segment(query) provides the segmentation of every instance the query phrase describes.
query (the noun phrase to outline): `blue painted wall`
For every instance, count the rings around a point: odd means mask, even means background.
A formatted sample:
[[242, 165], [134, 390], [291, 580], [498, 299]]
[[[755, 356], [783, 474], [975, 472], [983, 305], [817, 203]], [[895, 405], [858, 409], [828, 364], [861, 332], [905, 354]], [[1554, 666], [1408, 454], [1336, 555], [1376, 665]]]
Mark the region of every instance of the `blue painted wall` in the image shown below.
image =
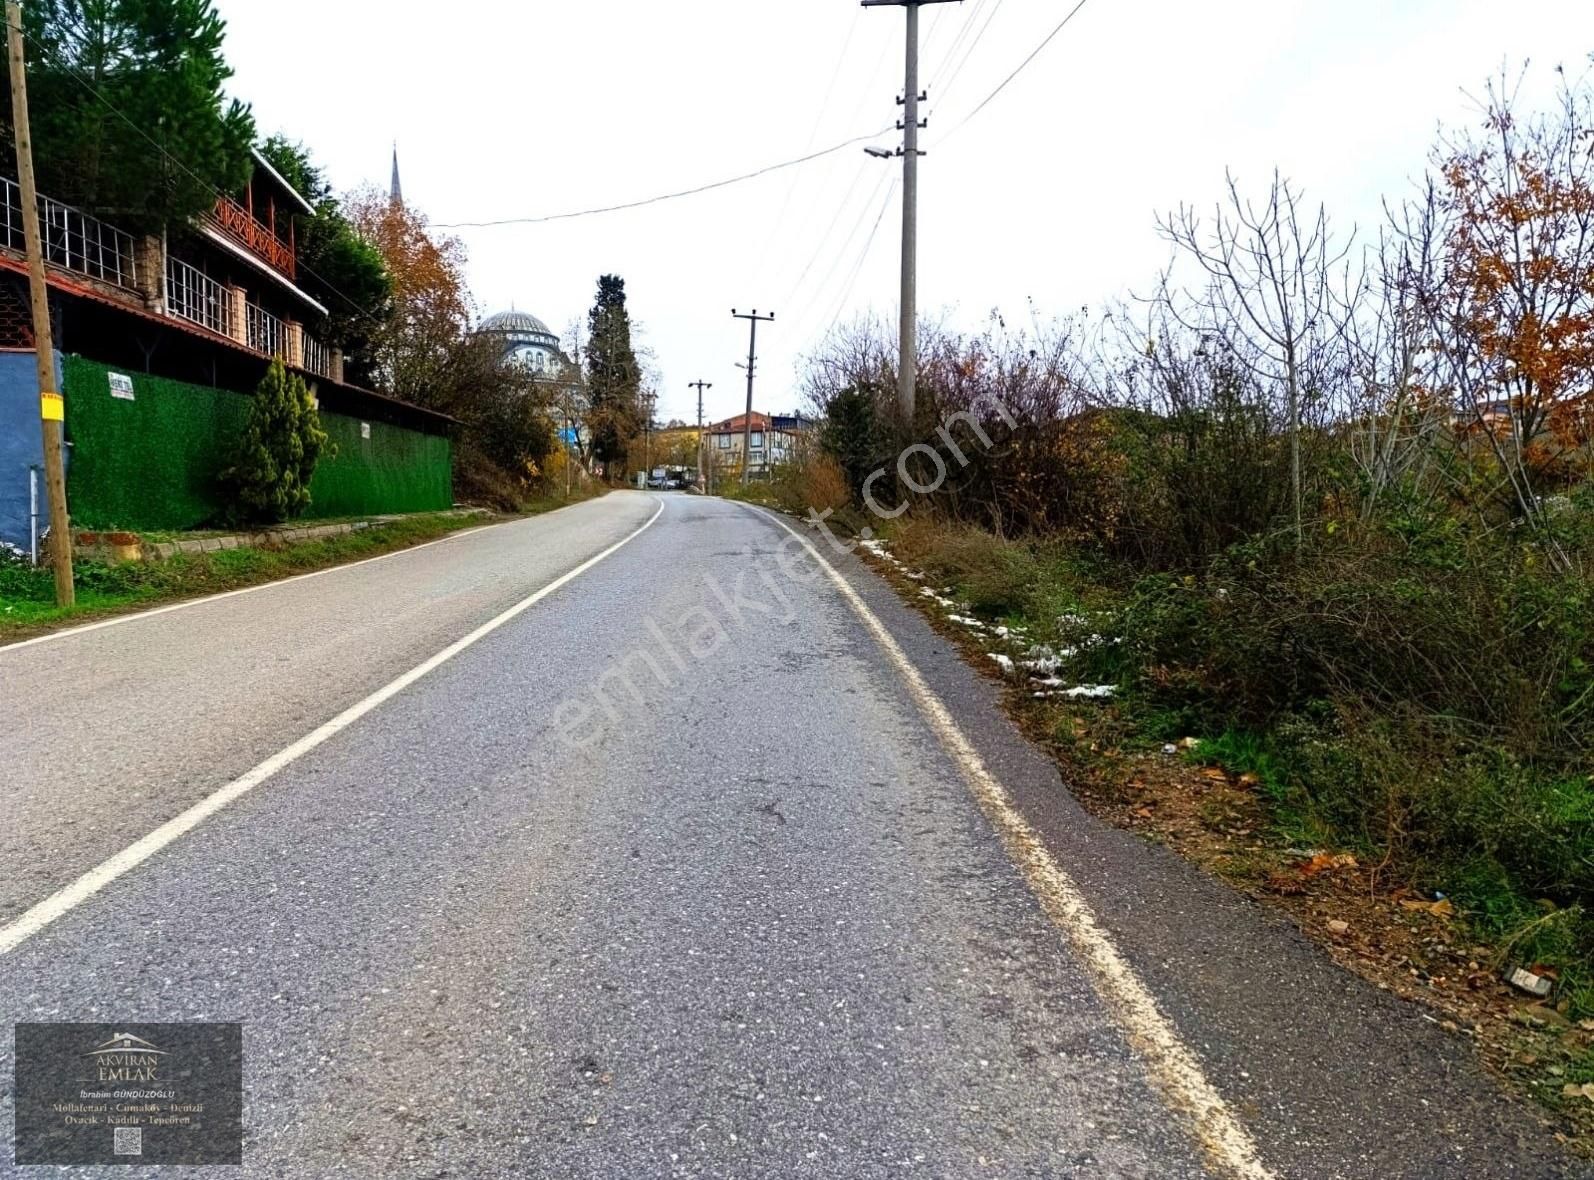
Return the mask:
[[[41, 532], [47, 527], [48, 510], [42, 472], [42, 444], [36, 359], [32, 351], [0, 350], [0, 541], [16, 547], [26, 553], [29, 547], [30, 513], [29, 466], [39, 467], [39, 507]], [[56, 354], [57, 388], [60, 380], [60, 355]]]

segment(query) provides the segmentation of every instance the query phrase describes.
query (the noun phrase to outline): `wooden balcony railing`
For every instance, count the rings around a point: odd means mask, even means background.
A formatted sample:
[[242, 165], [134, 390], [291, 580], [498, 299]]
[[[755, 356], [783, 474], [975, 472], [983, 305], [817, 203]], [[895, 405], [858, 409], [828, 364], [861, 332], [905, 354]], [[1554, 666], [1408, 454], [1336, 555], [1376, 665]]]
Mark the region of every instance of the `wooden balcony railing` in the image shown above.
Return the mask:
[[259, 221], [242, 206], [224, 196], [218, 196], [211, 219], [227, 235], [291, 279], [296, 278], [296, 260], [293, 248], [281, 241], [269, 227]]

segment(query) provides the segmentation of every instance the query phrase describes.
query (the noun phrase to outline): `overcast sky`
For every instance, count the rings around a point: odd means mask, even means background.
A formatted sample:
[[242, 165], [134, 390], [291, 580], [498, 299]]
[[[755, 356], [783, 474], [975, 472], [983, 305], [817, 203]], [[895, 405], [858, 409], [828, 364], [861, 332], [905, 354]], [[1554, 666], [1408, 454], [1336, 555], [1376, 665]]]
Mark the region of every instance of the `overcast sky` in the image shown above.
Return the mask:
[[[962, 121], [1060, 21], [1074, 0], [966, 0], [923, 9], [930, 122], [921, 174], [920, 309], [974, 327], [995, 307], [1023, 319], [1028, 299], [1046, 316], [1145, 289], [1168, 255], [1155, 230], [1155, 213], [1186, 201], [1208, 204], [1219, 195], [1226, 165], [1255, 188], [1276, 163], [1343, 225], [1376, 223], [1381, 194], [1401, 192], [1421, 169], [1438, 125], [1476, 121], [1471, 99], [1502, 66], [1532, 59], [1538, 93], [1548, 89], [1556, 62], [1581, 75], [1594, 48], [1594, 4], [1580, 0], [1090, 0], [1050, 47], [973, 121]], [[634, 200], [730, 177], [892, 126], [902, 79], [903, 12], [841, 0], [607, 0], [578, 3], [459, 0], [441, 6], [378, 0], [220, 0], [236, 94], [252, 103], [263, 135], [281, 130], [305, 142], [339, 188], [387, 183], [391, 142], [398, 141], [406, 198], [438, 224], [553, 214]], [[660, 418], [695, 416], [692, 379], [712, 380], [705, 413], [719, 419], [741, 410], [747, 325], [729, 318], [732, 306], [776, 311], [777, 323], [761, 328], [758, 409], [795, 408], [799, 360], [835, 321], [872, 309], [895, 316], [901, 221], [892, 183], [901, 169], [851, 147], [818, 161], [715, 192], [633, 211], [541, 225], [463, 230], [473, 294], [483, 314], [513, 306], [537, 314], [561, 333], [590, 306], [598, 274], [620, 273], [663, 375]], [[894, 129], [874, 142], [895, 147]]]

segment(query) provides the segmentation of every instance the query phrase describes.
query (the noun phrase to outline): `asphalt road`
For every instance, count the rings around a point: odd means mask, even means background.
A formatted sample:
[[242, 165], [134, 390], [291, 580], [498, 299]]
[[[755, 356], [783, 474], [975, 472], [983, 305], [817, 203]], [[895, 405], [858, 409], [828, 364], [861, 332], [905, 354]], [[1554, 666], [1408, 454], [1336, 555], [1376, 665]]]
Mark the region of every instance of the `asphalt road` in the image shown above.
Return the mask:
[[[781, 527], [753, 510], [717, 501], [627, 493], [348, 569], [0, 653], [0, 940], [43, 899], [512, 607], [624, 540], [613, 552], [300, 755], [232, 803], [59, 914], [0, 958], [0, 1011], [11, 1021], [241, 1020], [246, 1028], [246, 1177], [1217, 1177], [1239, 1173], [1179, 1105], [1113, 980], [1041, 899], [971, 792], [969, 770], [855, 606], [827, 579], [788, 573]], [[1080, 813], [1049, 764], [1002, 720], [993, 691], [865, 569], [835, 561], [1039, 836], [1257, 1154], [1259, 1174], [1283, 1177], [1555, 1177], [1587, 1174], [1476, 1072], [1466, 1048], [1399, 1003], [1343, 974], [1286, 926], [1160, 851]]]

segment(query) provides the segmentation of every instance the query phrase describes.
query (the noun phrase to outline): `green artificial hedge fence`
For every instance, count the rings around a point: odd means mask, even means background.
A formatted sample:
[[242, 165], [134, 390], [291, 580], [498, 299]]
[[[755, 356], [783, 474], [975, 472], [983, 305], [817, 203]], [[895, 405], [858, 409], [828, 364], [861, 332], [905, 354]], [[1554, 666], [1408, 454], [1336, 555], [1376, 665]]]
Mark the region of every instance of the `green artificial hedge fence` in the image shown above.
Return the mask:
[[338, 452], [334, 458], [323, 457], [317, 464], [310, 486], [312, 498], [311, 512], [319, 517], [444, 510], [452, 506], [451, 440], [375, 421], [368, 423], [370, 438], [362, 438], [361, 420], [323, 412], [320, 423]]
[[[217, 478], [244, 423], [249, 399], [233, 392], [136, 373], [123, 374], [131, 380], [132, 398], [113, 396], [110, 367], [69, 354], [61, 360], [67, 408], [66, 434], [71, 446], [68, 494], [74, 525], [86, 528], [179, 530], [214, 524], [226, 508]], [[312, 481], [310, 516], [325, 517], [441, 510], [452, 506], [450, 440], [375, 421], [368, 423], [370, 438], [362, 437], [361, 420], [323, 412], [320, 422], [339, 452], [320, 461]]]

